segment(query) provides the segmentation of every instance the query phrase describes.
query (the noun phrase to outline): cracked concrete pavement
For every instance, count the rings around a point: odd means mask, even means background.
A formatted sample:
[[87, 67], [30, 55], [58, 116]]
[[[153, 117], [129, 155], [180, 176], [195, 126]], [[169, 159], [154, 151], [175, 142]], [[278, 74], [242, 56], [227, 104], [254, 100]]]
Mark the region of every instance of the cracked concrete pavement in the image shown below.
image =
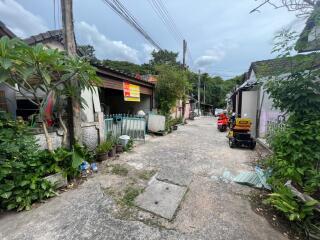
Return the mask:
[[116, 219], [111, 213], [111, 209], [116, 206], [112, 197], [103, 192], [101, 186], [113, 184], [102, 171], [95, 177], [90, 179], [76, 189], [66, 192], [27, 212], [3, 214], [0, 218], [0, 239], [44, 239], [48, 240], [59, 239], [151, 239], [194, 239], [213, 240], [218, 239], [225, 240], [242, 239], [246, 240], [287, 239], [284, 235], [276, 230], [262, 217], [256, 214], [251, 208], [249, 198], [251, 189], [248, 187], [222, 181], [220, 178], [226, 169], [234, 174], [244, 170], [252, 170], [252, 161], [256, 158], [257, 152], [243, 149], [230, 149], [227, 143], [226, 133], [217, 132], [214, 118], [200, 118], [184, 126], [180, 126], [178, 131], [163, 137], [152, 137], [144, 144], [138, 145], [132, 152], [123, 154], [115, 162], [122, 164], [127, 164], [138, 169], [144, 169], [179, 168], [193, 173], [193, 179], [174, 219], [168, 223], [171, 229], [148, 225], [140, 221], [125, 220]]

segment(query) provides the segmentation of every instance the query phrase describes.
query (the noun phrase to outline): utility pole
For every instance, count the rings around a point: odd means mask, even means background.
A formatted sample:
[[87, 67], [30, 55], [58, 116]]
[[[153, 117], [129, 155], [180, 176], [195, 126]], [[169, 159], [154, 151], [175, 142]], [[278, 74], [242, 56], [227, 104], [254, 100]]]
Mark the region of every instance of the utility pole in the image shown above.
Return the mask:
[[186, 40], [183, 40], [183, 66], [185, 70], [186, 68], [186, 58], [187, 44]]
[[199, 69], [198, 78], [198, 116], [200, 116], [200, 109], [201, 105], [200, 103], [201, 99], [200, 94], [201, 78], [201, 72]]
[[[186, 40], [183, 40], [183, 70], [186, 70], [186, 62], [185, 60], [187, 48], [187, 44]], [[184, 122], [185, 120], [185, 110], [186, 106], [185, 108], [186, 104], [185, 98], [186, 92], [184, 87], [184, 98], [182, 100], [182, 117]]]
[[203, 85], [204, 83], [204, 97], [203, 95], [204, 100], [203, 101], [205, 105], [206, 101], [206, 86], [204, 81]]
[[[73, 5], [72, 0], [61, 0], [61, 4], [62, 18], [63, 26], [64, 46], [65, 50], [69, 56], [74, 57], [77, 53], [75, 40], [73, 20]], [[77, 94], [79, 98], [75, 97], [71, 98], [71, 105], [72, 109], [71, 113], [72, 117], [72, 130], [70, 134], [71, 138], [71, 143], [77, 142], [82, 143], [81, 119], [81, 109], [79, 100], [81, 93], [77, 79], [73, 79], [72, 85], [76, 87]]]

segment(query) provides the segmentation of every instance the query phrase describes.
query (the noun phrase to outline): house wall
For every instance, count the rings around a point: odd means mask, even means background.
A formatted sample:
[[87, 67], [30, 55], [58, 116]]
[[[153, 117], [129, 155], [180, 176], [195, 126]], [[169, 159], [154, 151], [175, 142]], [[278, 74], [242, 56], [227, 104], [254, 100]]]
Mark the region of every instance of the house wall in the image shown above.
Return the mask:
[[271, 97], [269, 95], [263, 88], [263, 86], [261, 86], [260, 90], [260, 94], [259, 99], [260, 97], [259, 106], [259, 116], [260, 114], [258, 133], [258, 137], [263, 138], [267, 137], [266, 136], [267, 130], [267, 125], [268, 121], [277, 121], [279, 116], [283, 115], [283, 113], [279, 110], [273, 107], [273, 101]]
[[192, 111], [192, 107], [189, 101], [187, 101], [185, 105], [184, 119], [189, 119], [191, 111]]
[[[83, 144], [89, 148], [90, 150], [94, 150], [99, 144], [105, 140], [105, 132], [104, 117], [103, 113], [98, 113], [95, 118], [95, 122], [86, 123], [82, 123], [81, 126], [83, 138]], [[62, 146], [63, 135], [63, 131], [59, 129], [58, 130], [50, 132], [49, 135], [51, 137], [53, 145], [53, 148], [56, 149]], [[38, 143], [40, 147], [40, 149], [47, 149], [47, 144], [46, 140], [45, 135], [42, 130], [43, 129], [38, 129], [37, 128], [38, 132], [33, 134], [38, 141]]]
[[244, 118], [248, 118], [252, 119], [251, 133], [255, 138], [256, 136], [256, 127], [257, 111], [258, 91], [256, 90], [252, 90], [254, 91], [243, 91], [242, 94], [242, 102], [241, 117]]

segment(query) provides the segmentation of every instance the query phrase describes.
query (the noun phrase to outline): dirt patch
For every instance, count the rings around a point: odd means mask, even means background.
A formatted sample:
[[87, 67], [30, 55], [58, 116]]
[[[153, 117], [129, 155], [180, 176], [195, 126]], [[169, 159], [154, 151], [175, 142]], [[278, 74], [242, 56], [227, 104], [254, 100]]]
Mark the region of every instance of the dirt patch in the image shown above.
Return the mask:
[[253, 212], [254, 210], [258, 215], [262, 216], [268, 221], [270, 225], [285, 236], [292, 240], [305, 239], [306, 239], [305, 235], [294, 222], [290, 222], [285, 216], [271, 206], [264, 203], [263, 202], [268, 196], [269, 192], [266, 191], [254, 190], [253, 189], [250, 199]]

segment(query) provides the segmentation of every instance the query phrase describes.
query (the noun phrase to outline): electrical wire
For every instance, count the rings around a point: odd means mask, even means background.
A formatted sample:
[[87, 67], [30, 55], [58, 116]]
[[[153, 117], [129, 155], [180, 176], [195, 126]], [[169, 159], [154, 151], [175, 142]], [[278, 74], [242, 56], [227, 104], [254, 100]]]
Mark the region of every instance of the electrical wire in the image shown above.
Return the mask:
[[[168, 31], [177, 42], [179, 46], [181, 43], [185, 38], [179, 30], [173, 18], [170, 14], [165, 4], [162, 0], [148, 0], [148, 1], [151, 6], [153, 10], [160, 19], [165, 26]], [[193, 58], [190, 49], [190, 47], [187, 47], [187, 54], [191, 64], [193, 64]]]
[[161, 50], [161, 48], [159, 44], [154, 40], [137, 20], [125, 6], [118, 0], [101, 0], [105, 3], [119, 16], [129, 24], [133, 29], [139, 33], [152, 45], [156, 48], [156, 49]]

